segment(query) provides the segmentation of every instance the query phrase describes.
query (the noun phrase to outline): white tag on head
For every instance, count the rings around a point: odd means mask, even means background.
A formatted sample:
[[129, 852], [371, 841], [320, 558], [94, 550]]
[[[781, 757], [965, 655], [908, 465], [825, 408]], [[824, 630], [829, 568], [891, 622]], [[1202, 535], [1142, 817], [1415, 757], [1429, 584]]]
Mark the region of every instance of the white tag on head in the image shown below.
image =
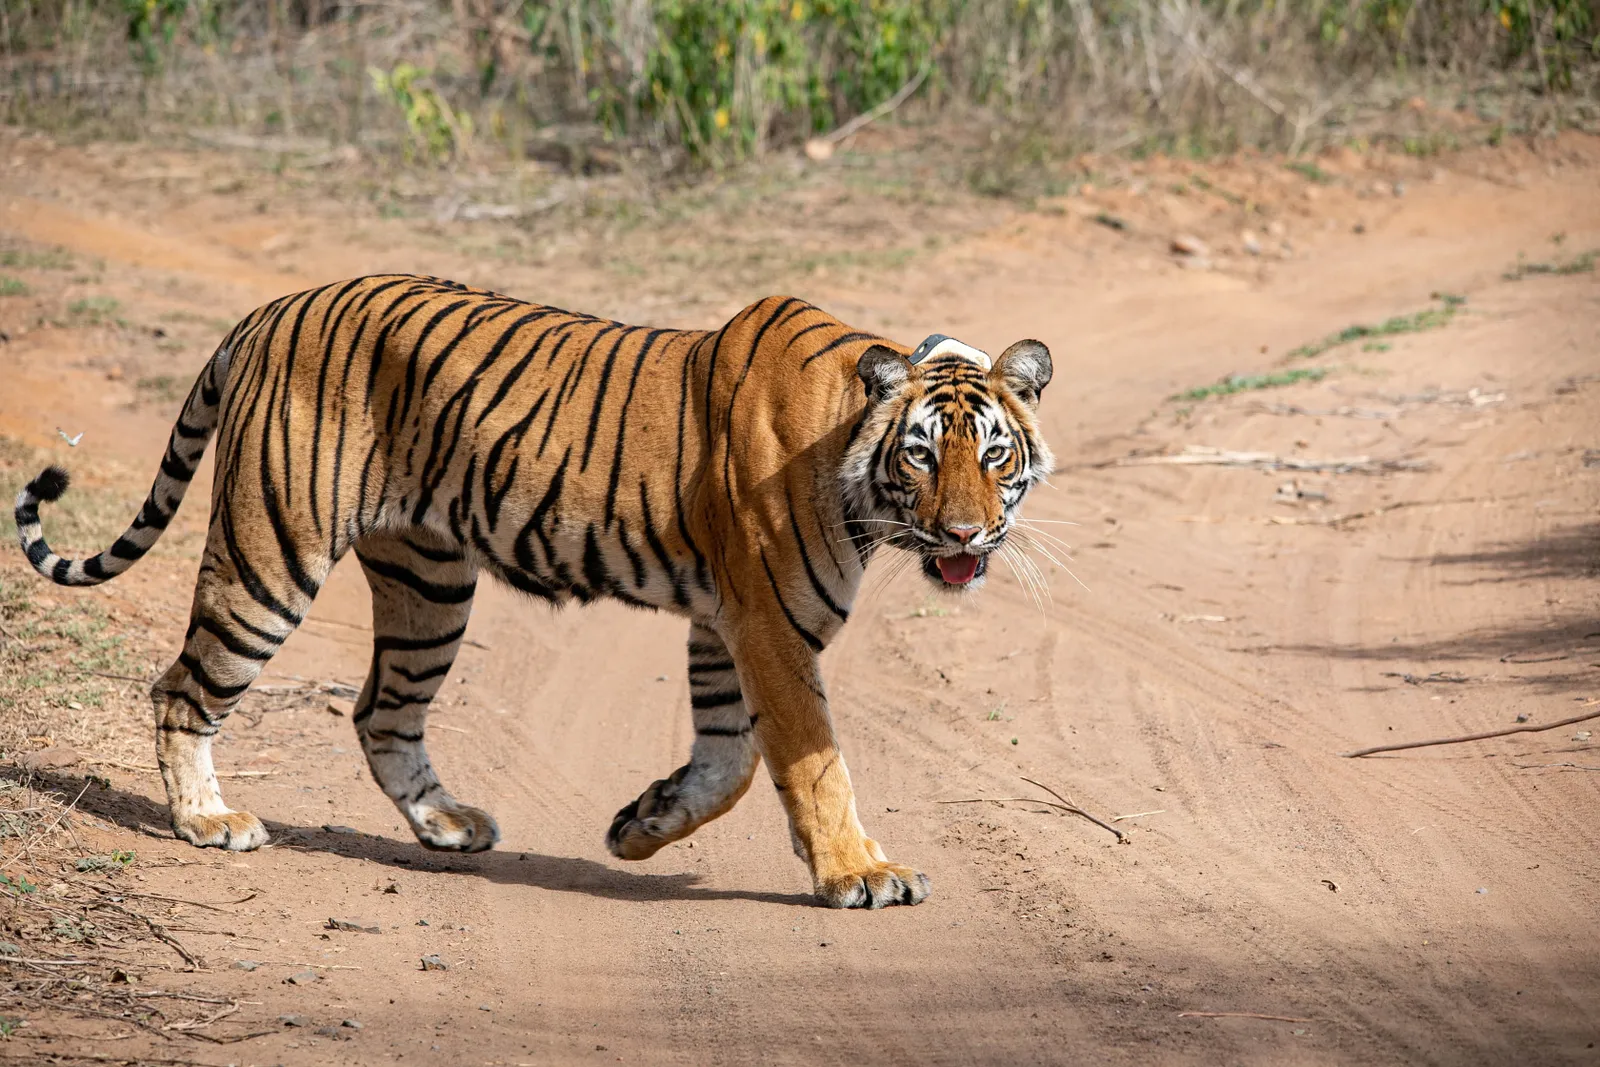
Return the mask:
[[908, 359], [913, 364], [917, 364], [930, 357], [946, 354], [955, 354], [987, 370], [992, 369], [992, 362], [988, 354], [955, 339], [942, 334], [932, 334], [921, 343]]

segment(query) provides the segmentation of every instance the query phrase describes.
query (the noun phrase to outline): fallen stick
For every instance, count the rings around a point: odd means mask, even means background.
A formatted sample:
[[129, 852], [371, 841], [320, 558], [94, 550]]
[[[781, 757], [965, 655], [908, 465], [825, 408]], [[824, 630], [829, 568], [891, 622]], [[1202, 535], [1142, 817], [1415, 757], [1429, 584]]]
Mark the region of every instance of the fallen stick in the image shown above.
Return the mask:
[[1090, 464], [1092, 468], [1122, 467], [1152, 465], [1212, 465], [1251, 469], [1341, 473], [1382, 473], [1400, 471], [1419, 471], [1431, 469], [1432, 464], [1428, 460], [1412, 459], [1375, 460], [1367, 455], [1326, 459], [1306, 459], [1280, 456], [1275, 453], [1232, 451], [1203, 446], [1187, 446], [1182, 452], [1154, 455], [1136, 455]]
[[1156, 815], [1165, 813], [1167, 809], [1159, 809], [1157, 810], [1127, 814], [1113, 817], [1111, 821], [1114, 822]]
[[[108, 766], [125, 770], [152, 773], [159, 773], [159, 767], [138, 764], [98, 757], [85, 757], [83, 762], [95, 765]], [[279, 772], [275, 770], [243, 770], [239, 771], [215, 771], [216, 777], [241, 779], [266, 777], [275, 775]]]
[[[1420, 741], [1398, 743], [1371, 747], [1341, 754], [1341, 758], [1357, 758], [1379, 753], [1482, 740], [1522, 733], [1546, 731], [1600, 718], [1600, 711], [1596, 711], [1543, 725], [1526, 724], [1490, 731], [1468, 735]], [[1587, 702], [1583, 707], [1592, 707], [1600, 703], [1599, 699]]]
[[1127, 843], [1132, 839], [1124, 832], [1072, 803], [1052, 788], [1025, 776], [1019, 776], [1024, 781], [1048, 792], [1060, 802], [1060, 806], [1065, 810], [1085, 818], [1112, 833], [1117, 837], [1119, 843]]
[[108, 672], [79, 668], [73, 668], [79, 673], [116, 680], [131, 682], [148, 682], [149, 678], [144, 678]]
[[817, 139], [831, 146], [838, 144], [868, 124], [893, 111], [912, 95], [926, 78], [931, 69], [933, 59], [930, 54], [914, 76], [889, 98], [873, 108], [851, 119], [832, 132]]
[[1313, 517], [1309, 518], [1295, 517], [1271, 516], [1267, 518], [1267, 523], [1281, 525], [1336, 526], [1362, 519], [1373, 517], [1396, 510], [1413, 507], [1476, 503], [1478, 498], [1463, 498], [1459, 499], [1438, 501], [1404, 501], [1383, 505], [1362, 511], [1324, 517]]
[[1203, 1018], [1246, 1018], [1297, 1023], [1310, 1023], [1315, 1020], [1306, 1018], [1290, 1017], [1249, 1012], [1234, 1012], [1230, 1011], [1216, 1012], [1194, 1011], [1178, 1012], [1178, 1018], [1198, 1017]]
[[1539, 764], [1527, 764], [1515, 763], [1514, 766], [1520, 769], [1532, 769], [1551, 768], [1574, 769], [1586, 771], [1600, 771], [1600, 766], [1579, 764], [1574, 762], [1562, 762]]

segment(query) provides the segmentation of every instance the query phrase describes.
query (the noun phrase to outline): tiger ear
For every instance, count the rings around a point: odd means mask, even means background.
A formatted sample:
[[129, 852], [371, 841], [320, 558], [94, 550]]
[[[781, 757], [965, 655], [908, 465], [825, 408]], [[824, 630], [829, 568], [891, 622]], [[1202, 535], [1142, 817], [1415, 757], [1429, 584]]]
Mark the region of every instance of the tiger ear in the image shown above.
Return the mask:
[[1006, 349], [996, 361], [990, 376], [1010, 389], [1027, 407], [1036, 409], [1043, 389], [1052, 380], [1053, 364], [1048, 348], [1037, 340], [1028, 339], [1017, 342]]
[[905, 356], [883, 345], [874, 344], [858, 359], [857, 372], [865, 386], [869, 400], [882, 403], [893, 397], [910, 377], [912, 373], [912, 365]]

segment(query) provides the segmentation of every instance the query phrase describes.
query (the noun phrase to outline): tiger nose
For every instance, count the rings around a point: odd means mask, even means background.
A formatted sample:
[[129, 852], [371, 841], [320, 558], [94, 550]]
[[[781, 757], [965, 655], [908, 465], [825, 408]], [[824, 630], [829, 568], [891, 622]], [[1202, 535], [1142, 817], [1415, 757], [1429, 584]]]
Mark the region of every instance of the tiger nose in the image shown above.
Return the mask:
[[962, 544], [967, 544], [981, 531], [982, 527], [975, 525], [954, 525], [945, 527], [945, 532]]

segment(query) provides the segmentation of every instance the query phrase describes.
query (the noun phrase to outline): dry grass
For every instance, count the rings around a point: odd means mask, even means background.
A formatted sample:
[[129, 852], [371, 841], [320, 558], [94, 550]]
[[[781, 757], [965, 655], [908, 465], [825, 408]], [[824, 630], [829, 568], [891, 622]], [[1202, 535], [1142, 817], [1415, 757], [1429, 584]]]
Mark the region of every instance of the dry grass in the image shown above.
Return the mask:
[[171, 1042], [185, 1038], [212, 1043], [231, 1043], [262, 1031], [241, 1029], [234, 1018], [242, 1006], [230, 999], [171, 987], [170, 974], [203, 968], [205, 961], [182, 941], [184, 908], [140, 891], [142, 859], [132, 850], [95, 851], [84, 839], [96, 837], [103, 824], [78, 808], [90, 792], [109, 788], [102, 778], [0, 771], [0, 1038], [26, 1043], [30, 1026], [48, 1023], [52, 1033], [74, 1025], [66, 1020], [89, 1020], [104, 1035], [105, 1023], [118, 1024], [124, 1037], [138, 1030]]

